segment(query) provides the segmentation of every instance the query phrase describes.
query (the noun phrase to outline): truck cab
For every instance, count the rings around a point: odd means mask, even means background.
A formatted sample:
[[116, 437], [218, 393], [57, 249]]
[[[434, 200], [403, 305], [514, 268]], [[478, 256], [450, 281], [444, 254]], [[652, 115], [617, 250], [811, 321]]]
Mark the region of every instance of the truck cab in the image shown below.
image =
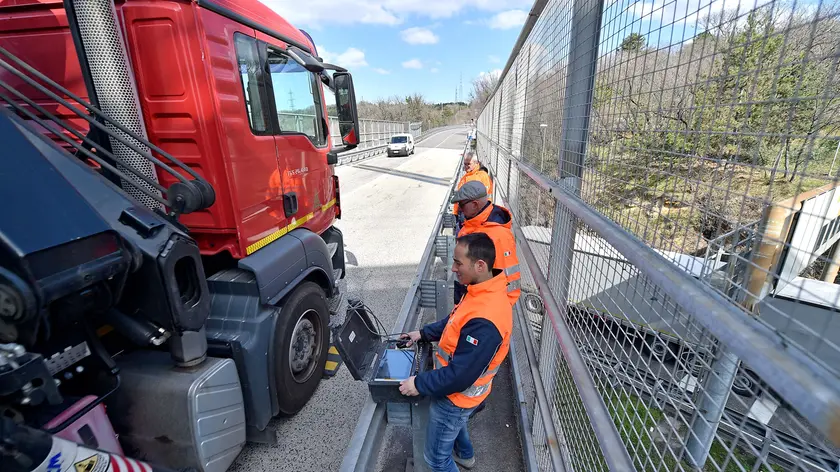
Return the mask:
[[[11, 339], [46, 358], [66, 348], [102, 343], [104, 360], [122, 379], [108, 400], [111, 418], [124, 446], [138, 457], [173, 467], [225, 470], [246, 441], [272, 437], [268, 424], [272, 416], [296, 414], [310, 399], [322, 377], [329, 347], [329, 318], [340, 300], [339, 280], [345, 276], [343, 236], [333, 223], [341, 216], [340, 187], [333, 170], [338, 154], [359, 144], [359, 130], [352, 76], [342, 67], [322, 62], [310, 37], [256, 0], [0, 0], [0, 93], [22, 124], [42, 133], [71, 159], [82, 161], [104, 184], [74, 167], [57, 166], [87, 203], [120, 238], [131, 261], [124, 284], [81, 323], [89, 325], [72, 341], [59, 331], [50, 333], [49, 343]], [[325, 89], [334, 93], [342, 145], [331, 142]], [[205, 410], [198, 399], [215, 385], [227, 385], [230, 395], [212, 395], [227, 413]], [[173, 425], [169, 415], [148, 413], [184, 410], [187, 425]], [[61, 318], [64, 314], [53, 301], [37, 316]], [[32, 218], [32, 228], [17, 228], [16, 236], [46, 229]], [[63, 128], [58, 131], [40, 120], [46, 117]], [[18, 259], [25, 260], [25, 252], [14, 246]], [[31, 340], [45, 336], [35, 330]]]

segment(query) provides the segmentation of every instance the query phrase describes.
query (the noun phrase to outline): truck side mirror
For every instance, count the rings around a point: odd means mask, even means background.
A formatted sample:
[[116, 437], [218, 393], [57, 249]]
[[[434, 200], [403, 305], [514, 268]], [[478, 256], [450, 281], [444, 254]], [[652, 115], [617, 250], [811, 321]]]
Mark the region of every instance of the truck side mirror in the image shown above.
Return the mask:
[[335, 91], [337, 110], [339, 122], [339, 128], [343, 143], [348, 150], [357, 147], [360, 142], [358, 113], [353, 83], [351, 74], [347, 72], [335, 72], [333, 76], [333, 87]]

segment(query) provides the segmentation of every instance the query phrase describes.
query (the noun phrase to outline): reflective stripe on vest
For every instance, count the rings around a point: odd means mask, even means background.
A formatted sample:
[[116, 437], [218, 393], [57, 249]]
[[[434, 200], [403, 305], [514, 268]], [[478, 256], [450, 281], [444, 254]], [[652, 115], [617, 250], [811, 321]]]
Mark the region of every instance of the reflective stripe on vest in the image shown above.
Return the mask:
[[[437, 368], [446, 368], [454, 359], [457, 349], [465, 334], [461, 330], [472, 319], [481, 318], [491, 322], [502, 336], [501, 344], [494, 346], [496, 351], [483, 367], [480, 376], [468, 387], [461, 391], [446, 395], [459, 408], [474, 408], [492, 391], [492, 380], [509, 350], [509, 340], [512, 327], [512, 318], [509, 304], [502, 301], [509, 301], [506, 276], [500, 273], [489, 280], [478, 284], [468, 286], [467, 293], [452, 314], [442, 333], [435, 356]], [[471, 340], [470, 344], [476, 344], [477, 340]]]
[[[473, 385], [460, 393], [465, 396], [470, 397], [476, 397], [485, 394], [491, 387], [493, 377], [499, 370], [499, 366], [488, 370], [489, 364], [488, 365]], [[443, 349], [438, 346], [434, 358], [435, 369], [440, 369], [448, 365], [451, 361], [451, 356]], [[488, 380], [486, 384], [481, 384], [479, 383], [486, 379]], [[494, 358], [496, 353], [494, 351]]]
[[434, 360], [435, 368], [439, 369], [443, 367], [449, 363], [451, 359], [450, 355], [444, 350], [438, 346], [436, 349], [436, 355], [434, 356]]
[[512, 275], [520, 272], [520, 266], [519, 264], [515, 264], [511, 266], [504, 269], [504, 271], [505, 275], [509, 277], [510, 276]]
[[468, 388], [462, 392], [459, 392], [463, 395], [469, 397], [477, 397], [483, 395], [491, 388], [492, 379], [485, 384], [481, 385], [473, 385]]
[[507, 291], [510, 292], [521, 289], [521, 283], [520, 279], [509, 281], [507, 287]]

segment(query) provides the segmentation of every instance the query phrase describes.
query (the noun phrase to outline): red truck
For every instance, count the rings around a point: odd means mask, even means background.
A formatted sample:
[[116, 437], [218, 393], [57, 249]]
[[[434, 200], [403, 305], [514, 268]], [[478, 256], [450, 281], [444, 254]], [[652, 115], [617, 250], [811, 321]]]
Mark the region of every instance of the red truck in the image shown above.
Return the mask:
[[[0, 374], [0, 406], [31, 426], [46, 427], [43, 405], [64, 409], [69, 399], [93, 397], [73, 420], [105, 402], [125, 453], [163, 465], [222, 472], [231, 464], [246, 440], [274, 440], [267, 423], [275, 416], [296, 414], [310, 399], [322, 378], [330, 347], [329, 318], [340, 297], [338, 282], [345, 274], [343, 234], [332, 225], [341, 215], [339, 184], [333, 170], [339, 152], [357, 146], [359, 130], [352, 76], [343, 68], [323, 62], [310, 37], [255, 0], [0, 0], [0, 95], [15, 112], [10, 118], [31, 143], [31, 130], [40, 131], [52, 148], [37, 147], [51, 170], [33, 181], [41, 195], [54, 196], [27, 210], [28, 200], [5, 208], [0, 231], [0, 302], [13, 300], [0, 317], [16, 330], [0, 340], [44, 362], [49, 375], [21, 390], [5, 389]], [[332, 145], [324, 87], [334, 91], [343, 146]], [[6, 183], [7, 191], [31, 192], [20, 177]], [[40, 276], [56, 265], [64, 269], [62, 284], [52, 287], [56, 275]], [[8, 173], [25, 157], [0, 156]], [[46, 215], [70, 212], [78, 199], [77, 214], [31, 219], [32, 213]], [[85, 268], [95, 260], [100, 268], [106, 259], [114, 263], [106, 272]], [[302, 115], [294, 129], [285, 127], [284, 116]], [[55, 159], [57, 148], [72, 165], [85, 162], [84, 170]], [[38, 272], [32, 260], [52, 261]], [[50, 213], [53, 199], [64, 204]], [[60, 196], [65, 181], [73, 190]], [[63, 126], [56, 132], [44, 119]], [[55, 174], [64, 177], [48, 185]]]

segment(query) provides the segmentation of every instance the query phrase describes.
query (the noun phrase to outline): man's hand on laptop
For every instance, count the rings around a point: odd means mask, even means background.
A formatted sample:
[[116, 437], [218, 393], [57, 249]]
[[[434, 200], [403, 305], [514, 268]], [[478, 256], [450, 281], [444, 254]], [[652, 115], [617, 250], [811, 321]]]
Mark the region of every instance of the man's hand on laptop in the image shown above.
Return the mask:
[[411, 346], [415, 343], [420, 341], [421, 338], [420, 331], [413, 331], [408, 333], [404, 333], [400, 335], [400, 339], [408, 340], [406, 344], [407, 348]]
[[399, 389], [402, 394], [406, 396], [417, 396], [420, 394], [416, 388], [415, 383], [415, 376], [412, 376], [400, 382], [400, 386]]

